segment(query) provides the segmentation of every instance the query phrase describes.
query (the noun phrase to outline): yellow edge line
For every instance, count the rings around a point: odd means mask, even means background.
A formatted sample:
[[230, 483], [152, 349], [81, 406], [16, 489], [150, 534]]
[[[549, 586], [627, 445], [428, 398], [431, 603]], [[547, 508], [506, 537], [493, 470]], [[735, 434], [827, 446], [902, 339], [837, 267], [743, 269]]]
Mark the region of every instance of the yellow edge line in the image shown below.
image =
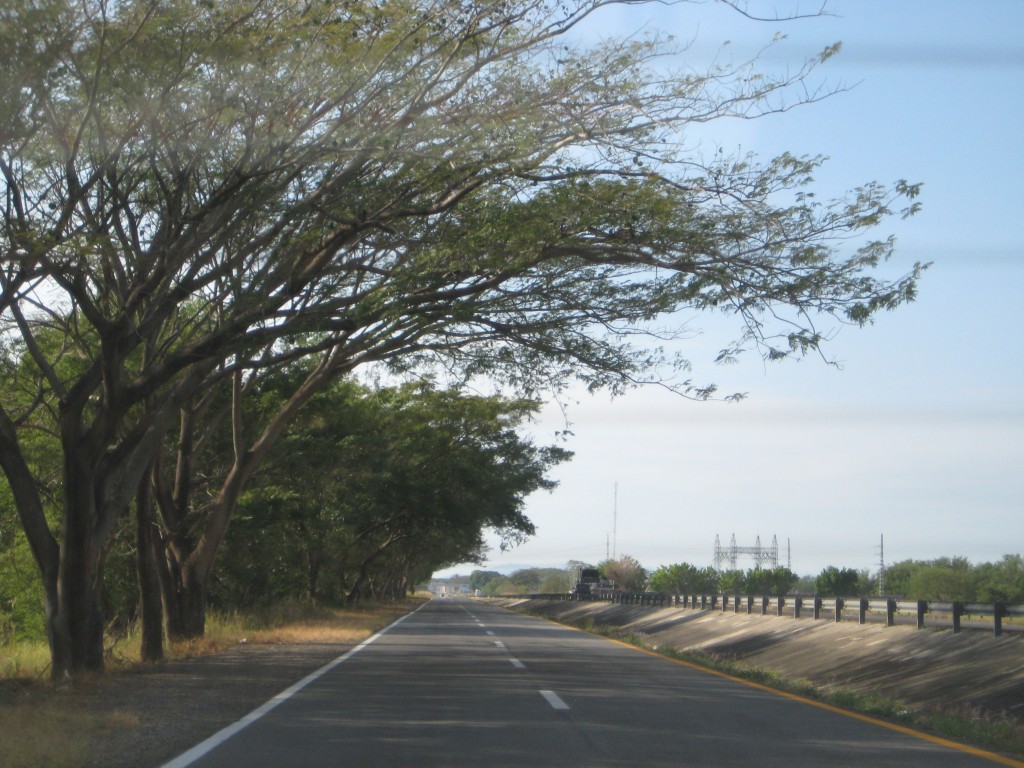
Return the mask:
[[698, 671], [717, 676], [763, 691], [817, 707], [828, 711], [878, 726], [978, 757], [1003, 765], [1015, 768], [1024, 768], [1024, 762], [981, 749], [932, 735], [813, 699], [780, 690], [690, 662], [662, 654], [652, 650], [601, 635], [596, 635], [580, 628], [549, 619], [544, 619], [556, 625], [598, 637], [626, 648]]

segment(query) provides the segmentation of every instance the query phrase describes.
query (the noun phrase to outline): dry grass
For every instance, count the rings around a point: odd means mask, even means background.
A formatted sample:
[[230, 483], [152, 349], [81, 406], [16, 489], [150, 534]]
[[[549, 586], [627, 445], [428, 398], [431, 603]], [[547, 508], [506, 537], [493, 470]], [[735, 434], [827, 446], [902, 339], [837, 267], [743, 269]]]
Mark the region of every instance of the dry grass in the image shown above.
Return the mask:
[[[77, 768], [87, 763], [94, 735], [102, 731], [141, 727], [142, 720], [137, 713], [123, 710], [96, 714], [81, 705], [75, 691], [55, 693], [49, 684], [49, 654], [45, 644], [0, 647], [0, 765], [4, 768]], [[171, 644], [165, 648], [168, 659], [190, 658], [215, 652], [240, 642], [277, 644], [329, 643], [334, 644], [357, 644], [410, 611], [410, 603], [333, 610], [300, 603], [278, 606], [258, 614], [213, 616], [208, 619], [206, 637], [191, 641]], [[138, 637], [132, 634], [109, 641], [106, 653], [108, 676], [140, 666]], [[76, 689], [83, 690], [96, 682], [83, 674], [76, 682]]]
[[120, 710], [97, 713], [82, 705], [76, 697], [56, 693], [43, 683], [15, 684], [11, 681], [0, 683], [0, 767], [9, 768], [77, 768], [87, 762], [95, 735], [103, 731], [140, 727], [142, 721], [137, 713]]
[[299, 624], [286, 626], [273, 629], [263, 630], [256, 633], [253, 642], [280, 643], [355, 643], [360, 642], [373, 633], [363, 628], [358, 627], [340, 626], [334, 624], [318, 622], [314, 623], [307, 622]]
[[391, 623], [409, 611], [409, 604], [388, 604], [338, 609], [331, 609], [303, 603], [282, 603], [259, 613], [242, 615], [214, 615], [208, 620], [205, 638], [172, 645], [168, 655], [173, 658], [188, 657], [217, 650], [239, 642], [256, 643], [358, 643]]
[[45, 643], [24, 643], [15, 645], [0, 647], [0, 680], [33, 679], [43, 679], [49, 674], [50, 661], [49, 650]]
[[95, 716], [76, 707], [69, 707], [54, 698], [35, 695], [20, 700], [13, 704], [0, 702], [0, 764], [8, 768], [34, 768], [45, 766], [56, 768], [74, 768], [84, 763], [88, 753], [89, 734], [102, 725]]

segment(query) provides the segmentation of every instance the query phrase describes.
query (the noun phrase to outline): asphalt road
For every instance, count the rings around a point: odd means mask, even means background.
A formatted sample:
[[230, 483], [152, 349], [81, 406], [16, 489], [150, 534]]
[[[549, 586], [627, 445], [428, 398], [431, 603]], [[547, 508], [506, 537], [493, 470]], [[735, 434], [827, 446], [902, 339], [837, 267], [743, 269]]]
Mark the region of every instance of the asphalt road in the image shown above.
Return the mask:
[[322, 766], [414, 766], [418, 768], [620, 766], [640, 767], [821, 766], [965, 768], [998, 764], [987, 757], [672, 662], [585, 633], [469, 600], [435, 599], [360, 648], [275, 699], [246, 720], [168, 764], [167, 768]]

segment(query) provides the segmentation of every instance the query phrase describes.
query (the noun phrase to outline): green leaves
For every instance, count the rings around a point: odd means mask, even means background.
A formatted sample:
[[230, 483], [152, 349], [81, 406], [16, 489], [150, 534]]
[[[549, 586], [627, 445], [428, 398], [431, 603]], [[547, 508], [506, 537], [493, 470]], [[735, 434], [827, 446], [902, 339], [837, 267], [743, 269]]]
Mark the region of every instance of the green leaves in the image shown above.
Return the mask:
[[[691, 381], [685, 364], [660, 348], [683, 333], [654, 327], [659, 317], [717, 311], [735, 318], [737, 339], [724, 340], [725, 361], [750, 348], [771, 361], [818, 351], [836, 323], [862, 323], [913, 298], [922, 265], [893, 280], [877, 274], [894, 245], [883, 237], [851, 244], [890, 216], [914, 214], [920, 186], [901, 181], [892, 190], [869, 182], [838, 201], [819, 201], [808, 186], [823, 159], [786, 154], [767, 160], [688, 152], [685, 128], [724, 117], [753, 117], [819, 99], [824, 93], [806, 81], [822, 56], [783, 76], [761, 76], [754, 62], [667, 74], [662, 59], [677, 51], [666, 37], [610, 39], [590, 48], [568, 43], [568, 32], [608, 3], [599, 0], [470, 2], [230, 0], [224, 2], [12, 0], [0, 12], [0, 177], [0, 328], [20, 339], [36, 371], [23, 399], [60, 413], [64, 465], [82, 454], [96, 459], [82, 488], [64, 487], [64, 508], [98, 505], [104, 533], [122, 513], [171, 422], [236, 376], [259, 378], [309, 357], [324, 367], [318, 384], [372, 362], [420, 375], [439, 365], [464, 381], [487, 375], [517, 393], [555, 392], [576, 380], [595, 391], [658, 381], [694, 398], [710, 397], [715, 386]], [[504, 503], [490, 499], [487, 520], [514, 531], [526, 529], [515, 501], [516, 488], [543, 487], [541, 468], [557, 455], [527, 455]], [[482, 469], [515, 444], [498, 442], [477, 454], [424, 451], [421, 456], [452, 458], [445, 472]], [[9, 473], [21, 471], [26, 420], [0, 450]], [[391, 486], [421, 495], [420, 473], [392, 471]], [[443, 488], [453, 510], [482, 489], [460, 484]], [[430, 444], [424, 433], [400, 422], [408, 446]], [[293, 411], [275, 422], [268, 399], [259, 415], [271, 421], [267, 441]], [[474, 532], [451, 551], [474, 549]], [[375, 444], [377, 457], [400, 448]]]
[[509, 547], [533, 535], [534, 527], [523, 511], [528, 494], [555, 487], [546, 473], [572, 455], [557, 446], [539, 447], [518, 435], [516, 428], [538, 408], [534, 401], [468, 396], [424, 384], [374, 391], [342, 382], [317, 396], [292, 427], [258, 482], [260, 490], [249, 493], [240, 508], [241, 522], [226, 545], [223, 579], [232, 585], [254, 577], [247, 553], [259, 551], [280, 565], [274, 586], [265, 583], [264, 590], [294, 596], [308, 585], [301, 563], [323, 562], [319, 597], [345, 597], [332, 591], [339, 584], [355, 585], [361, 574], [373, 574], [378, 584], [414, 565], [427, 573], [453, 563], [482, 557], [485, 530], [495, 531]]

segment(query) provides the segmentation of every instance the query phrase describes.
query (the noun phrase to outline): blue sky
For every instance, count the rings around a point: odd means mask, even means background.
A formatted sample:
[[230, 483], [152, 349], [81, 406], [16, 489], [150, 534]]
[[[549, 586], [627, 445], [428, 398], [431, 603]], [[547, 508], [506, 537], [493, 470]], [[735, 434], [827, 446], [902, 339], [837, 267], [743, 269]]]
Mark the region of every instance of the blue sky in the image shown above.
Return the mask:
[[[923, 182], [921, 213], [908, 221], [891, 220], [874, 234], [897, 236], [897, 255], [887, 268], [902, 275], [917, 261], [934, 263], [921, 280], [919, 300], [863, 329], [842, 329], [827, 351], [843, 364], [840, 371], [816, 359], [767, 366], [754, 356], [728, 369], [711, 365], [712, 352], [731, 337], [719, 318], [695, 317], [691, 322], [704, 333], [689, 346], [697, 379], [749, 394], [742, 404], [692, 403], [658, 390], [641, 390], [617, 399], [580, 396], [570, 411], [576, 459], [556, 471], [559, 489], [530, 497], [527, 508], [539, 535], [514, 551], [494, 555], [485, 567], [564, 566], [569, 559], [597, 562], [609, 553], [633, 555], [649, 568], [679, 562], [711, 565], [715, 535], [744, 547], [778, 538], [782, 561], [801, 574], [816, 574], [827, 565], [877, 570], [883, 534], [885, 562], [962, 555], [977, 563], [1024, 551], [1024, 248], [1021, 237], [1024, 219], [1024, 4], [1015, 0], [829, 0], [829, 17], [788, 23], [746, 21], [721, 4], [625, 7], [597, 18], [593, 34], [657, 28], [694, 42], [686, 56], [696, 64], [713, 56], [723, 40], [741, 57], [782, 32], [788, 37], [763, 60], [767, 68], [792, 66], [839, 39], [843, 51], [819, 71], [824, 80], [850, 88], [822, 102], [765, 119], [717, 124], [704, 140], [767, 158], [783, 151], [831, 158], [817, 178], [819, 197], [830, 197], [871, 180]], [[566, 425], [553, 407], [531, 430], [541, 443]], [[750, 2], [761, 13], [818, 10], [816, 3]], [[468, 573], [474, 565], [445, 571]]]

